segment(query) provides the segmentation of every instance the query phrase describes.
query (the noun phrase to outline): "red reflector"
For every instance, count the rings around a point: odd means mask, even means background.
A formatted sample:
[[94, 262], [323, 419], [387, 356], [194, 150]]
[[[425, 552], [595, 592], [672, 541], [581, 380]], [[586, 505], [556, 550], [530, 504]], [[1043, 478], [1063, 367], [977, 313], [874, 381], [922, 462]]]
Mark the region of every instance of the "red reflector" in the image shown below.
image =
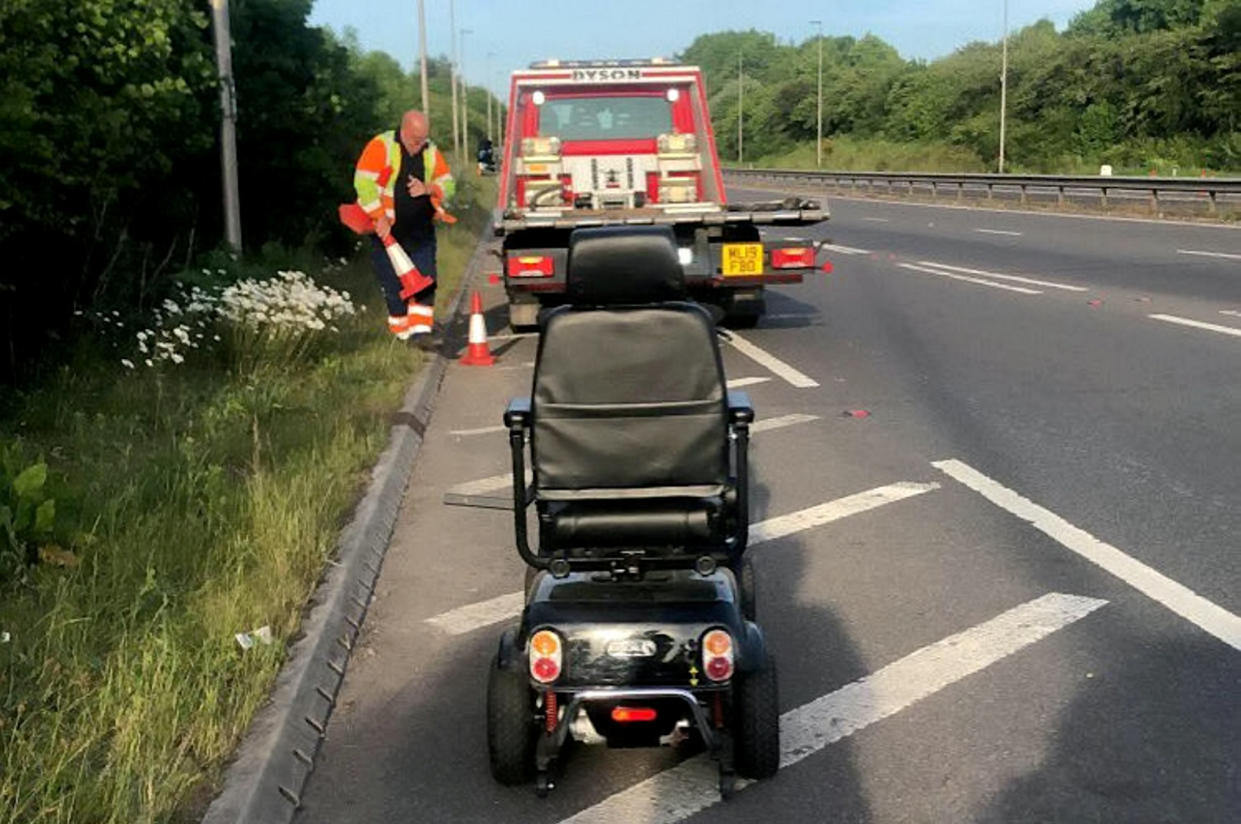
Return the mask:
[[825, 261], [820, 268], [825, 273], [832, 273], [834, 270], [833, 264], [829, 261]]
[[619, 706], [613, 709], [611, 715], [613, 721], [624, 723], [625, 722], [648, 722], [656, 719], [656, 711], [652, 708], [635, 708]]
[[792, 268], [809, 268], [814, 266], [815, 251], [813, 247], [787, 247], [771, 249], [771, 264], [773, 269]]
[[554, 261], [551, 256], [541, 255], [521, 255], [507, 258], [507, 272], [510, 277], [546, 277], [554, 274]]
[[732, 663], [728, 658], [722, 657], [715, 657], [708, 659], [705, 667], [706, 673], [711, 680], [716, 681], [721, 681], [726, 680], [731, 676], [733, 667]]
[[532, 665], [531, 670], [536, 679], [544, 683], [548, 683], [555, 680], [559, 674], [559, 666], [553, 658], [537, 658]]

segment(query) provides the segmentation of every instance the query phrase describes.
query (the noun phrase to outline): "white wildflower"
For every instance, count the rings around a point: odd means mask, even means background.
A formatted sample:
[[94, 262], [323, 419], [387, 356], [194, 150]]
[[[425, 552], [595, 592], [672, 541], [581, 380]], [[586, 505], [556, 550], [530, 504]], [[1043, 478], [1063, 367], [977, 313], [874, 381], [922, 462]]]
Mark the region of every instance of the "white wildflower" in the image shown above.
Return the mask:
[[131, 370], [135, 368], [134, 363], [128, 359], [121, 359], [121, 364], [127, 368]]

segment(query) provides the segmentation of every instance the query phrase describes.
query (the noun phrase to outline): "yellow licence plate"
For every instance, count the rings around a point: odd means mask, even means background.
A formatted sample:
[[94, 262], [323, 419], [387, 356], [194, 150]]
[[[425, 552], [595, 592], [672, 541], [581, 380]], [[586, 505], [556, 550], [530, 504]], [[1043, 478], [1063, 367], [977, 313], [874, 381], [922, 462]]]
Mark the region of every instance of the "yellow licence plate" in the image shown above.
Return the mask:
[[723, 245], [722, 271], [724, 276], [748, 276], [761, 275], [763, 271], [763, 247], [761, 243], [734, 243]]

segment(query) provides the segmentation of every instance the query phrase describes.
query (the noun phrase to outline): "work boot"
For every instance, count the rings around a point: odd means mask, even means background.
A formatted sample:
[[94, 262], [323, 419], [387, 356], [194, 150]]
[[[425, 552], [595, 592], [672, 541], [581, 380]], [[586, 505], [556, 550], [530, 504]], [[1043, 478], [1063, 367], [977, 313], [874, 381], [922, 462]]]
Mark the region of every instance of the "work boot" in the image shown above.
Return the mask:
[[432, 333], [421, 333], [412, 336], [410, 339], [412, 346], [424, 352], [431, 353], [439, 352], [440, 342]]

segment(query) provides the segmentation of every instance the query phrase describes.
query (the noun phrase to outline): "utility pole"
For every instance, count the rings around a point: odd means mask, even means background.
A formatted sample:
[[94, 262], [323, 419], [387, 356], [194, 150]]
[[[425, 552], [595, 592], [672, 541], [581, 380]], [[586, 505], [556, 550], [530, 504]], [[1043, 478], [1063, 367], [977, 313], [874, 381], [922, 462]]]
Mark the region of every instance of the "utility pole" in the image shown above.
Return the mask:
[[418, 0], [419, 34], [420, 55], [421, 103], [422, 110], [427, 116], [429, 122], [429, 95], [428, 88], [426, 30], [425, 0]]
[[1004, 174], [1005, 152], [1006, 104], [1007, 72], [1007, 47], [1008, 25], [1008, 0], [1003, 0], [1003, 35], [1002, 58], [1000, 130], [998, 168], [1000, 174]]
[[450, 0], [450, 22], [451, 54], [450, 79], [451, 91], [452, 123], [454, 157], [459, 164], [461, 158], [458, 114], [457, 61], [457, 30], [455, 26], [455, 0]]
[[743, 163], [743, 107], [744, 97], [743, 92], [744, 82], [742, 54], [739, 51], [738, 58], [738, 164]]
[[487, 52], [486, 56], [485, 71], [485, 82], [487, 98], [487, 122], [486, 133], [488, 141], [492, 141], [493, 136], [492, 125], [492, 94], [489, 83], [492, 77], [491, 70], [491, 58], [495, 56], [495, 52]]
[[236, 90], [231, 64], [231, 41], [228, 11], [228, 0], [211, 0], [222, 118], [221, 127], [221, 158], [226, 240], [234, 254], [240, 254], [242, 250], [235, 127], [237, 117]]
[[461, 83], [462, 90], [461, 97], [461, 122], [462, 158], [469, 153], [468, 134], [468, 83], [466, 79], [465, 60], [465, 36], [473, 33], [472, 29], [463, 29], [461, 31], [460, 54], [460, 68], [458, 73]]
[[822, 163], [822, 70], [823, 66], [822, 35], [822, 20], [813, 20], [809, 21], [818, 27], [818, 69], [816, 121], [816, 167], [821, 169]]

